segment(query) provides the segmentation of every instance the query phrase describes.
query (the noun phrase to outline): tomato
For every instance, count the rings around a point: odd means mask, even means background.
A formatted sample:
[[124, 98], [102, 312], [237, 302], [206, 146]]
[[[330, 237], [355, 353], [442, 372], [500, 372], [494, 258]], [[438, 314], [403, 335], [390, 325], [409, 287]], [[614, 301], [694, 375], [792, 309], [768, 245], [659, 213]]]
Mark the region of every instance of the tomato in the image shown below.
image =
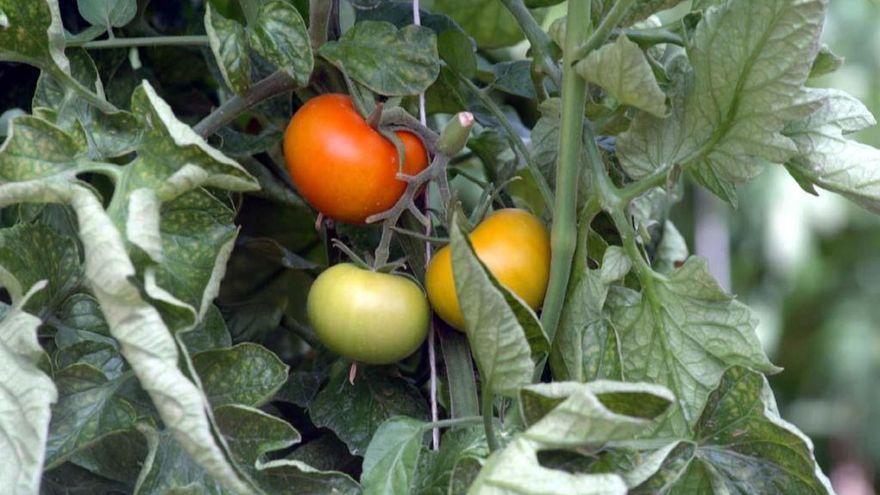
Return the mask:
[[333, 352], [353, 360], [369, 364], [389, 364], [403, 359], [417, 350], [427, 336], [430, 311], [424, 293], [418, 284], [403, 276], [376, 272], [360, 268], [350, 263], [342, 263], [325, 270], [315, 281], [308, 295], [307, 310], [309, 318], [319, 340]]
[[[333, 219], [350, 223], [364, 223], [369, 216], [385, 211], [392, 207], [405, 191], [406, 183], [395, 178], [399, 168], [399, 158], [394, 144], [370, 126], [357, 111], [349, 97], [341, 94], [326, 94], [309, 100], [293, 116], [285, 132], [284, 149], [287, 168], [294, 184], [302, 196], [321, 213]], [[403, 143], [405, 151], [404, 174], [415, 175], [428, 166], [428, 156], [422, 141], [411, 132], [397, 131], [397, 135]]]
[[[517, 295], [533, 309], [538, 309], [542, 304], [549, 280], [551, 248], [548, 231], [537, 217], [521, 209], [503, 209], [493, 213], [477, 226], [469, 236], [476, 254], [500, 283]], [[458, 330], [463, 330], [465, 326], [455, 289], [451, 261], [451, 250], [448, 245], [436, 252], [427, 269], [425, 283], [429, 299], [434, 310], [443, 320]]]

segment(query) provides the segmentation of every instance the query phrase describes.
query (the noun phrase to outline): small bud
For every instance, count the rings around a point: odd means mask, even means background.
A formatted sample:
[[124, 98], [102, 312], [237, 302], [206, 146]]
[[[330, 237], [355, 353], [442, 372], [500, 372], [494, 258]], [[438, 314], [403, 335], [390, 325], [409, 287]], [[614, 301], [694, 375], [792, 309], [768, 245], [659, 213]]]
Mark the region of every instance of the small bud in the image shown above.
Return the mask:
[[452, 157], [461, 151], [465, 146], [469, 137], [470, 131], [474, 123], [474, 117], [472, 113], [468, 112], [458, 112], [447, 124], [442, 131], [437, 144], [438, 151], [448, 157]]

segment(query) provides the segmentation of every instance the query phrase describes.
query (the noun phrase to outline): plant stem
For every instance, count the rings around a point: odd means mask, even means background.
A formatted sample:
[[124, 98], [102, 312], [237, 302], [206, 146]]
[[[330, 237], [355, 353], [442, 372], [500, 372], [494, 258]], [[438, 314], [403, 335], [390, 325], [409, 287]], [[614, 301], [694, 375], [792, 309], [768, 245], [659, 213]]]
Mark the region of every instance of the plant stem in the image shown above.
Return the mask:
[[288, 323], [287, 327], [291, 332], [311, 346], [314, 349], [320, 349], [321, 345], [316, 336], [313, 330], [293, 319], [288, 319], [287, 323]]
[[447, 428], [455, 426], [470, 424], [479, 424], [484, 419], [480, 416], [470, 416], [468, 417], [464, 417], [451, 419], [439, 420], [425, 425], [425, 429], [430, 429]]
[[549, 77], [557, 87], [561, 87], [562, 81], [561, 71], [550, 54], [552, 42], [547, 34], [538, 24], [522, 0], [502, 0], [502, 2], [515, 18], [530, 44], [533, 54], [534, 64], [540, 67], [541, 71]]
[[244, 93], [231, 98], [197, 124], [193, 129], [203, 137], [208, 137], [250, 108], [263, 101], [274, 96], [297, 89], [297, 85], [293, 78], [283, 70], [279, 70], [253, 85]]
[[623, 202], [627, 203], [648, 191], [656, 187], [662, 187], [667, 180], [669, 173], [669, 167], [664, 167], [656, 170], [653, 173], [625, 186], [619, 190], [620, 197]]
[[310, 0], [309, 5], [309, 36], [312, 47], [315, 51], [326, 42], [332, 7], [332, 0]]
[[200, 35], [194, 35], [192, 36], [169, 36], [147, 37], [119, 38], [108, 39], [84, 42], [71, 42], [67, 46], [73, 47], [78, 46], [87, 49], [106, 49], [157, 46], [205, 46], [209, 44], [208, 37]]
[[509, 123], [507, 118], [495, 102], [495, 101], [481, 91], [473, 82], [453, 69], [453, 72], [462, 83], [486, 108], [500, 124], [505, 131], [510, 144], [522, 157], [525, 162], [526, 166], [533, 176], [546, 207], [549, 208], [554, 204], [554, 195], [549, 185], [520, 137]]
[[678, 34], [666, 29], [614, 29], [611, 35], [617, 35], [624, 34], [632, 41], [642, 46], [668, 43], [681, 46], [685, 46], [685, 40]]
[[482, 417], [488, 445], [490, 452], [493, 452], [498, 450], [500, 446], [495, 432], [494, 421], [494, 396], [489, 387], [485, 384], [483, 384], [481, 393], [482, 397]]
[[571, 263], [576, 245], [576, 218], [579, 166], [583, 143], [584, 110], [586, 102], [586, 83], [572, 67], [574, 51], [591, 32], [591, 1], [571, 1], [568, 6], [563, 64], [562, 109], [560, 139], [556, 175], [556, 198], [551, 235], [552, 256], [551, 260], [550, 279], [542, 313], [542, 322], [549, 339], [553, 341], [564, 302], [571, 270]]
[[618, 0], [586, 42], [574, 49], [572, 55], [572, 60], [577, 61], [585, 57], [591, 52], [604, 43], [613, 30], [623, 19], [631, 7], [635, 0]]

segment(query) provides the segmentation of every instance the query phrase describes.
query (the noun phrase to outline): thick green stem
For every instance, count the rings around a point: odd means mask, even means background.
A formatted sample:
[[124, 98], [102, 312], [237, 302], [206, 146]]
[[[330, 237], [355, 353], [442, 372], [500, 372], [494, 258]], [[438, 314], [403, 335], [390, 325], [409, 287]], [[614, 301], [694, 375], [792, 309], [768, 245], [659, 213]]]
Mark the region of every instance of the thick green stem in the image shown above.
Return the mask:
[[207, 36], [195, 35], [191, 36], [165, 36], [151, 37], [117, 38], [92, 41], [79, 43], [75, 42], [71, 42], [66, 46], [79, 46], [88, 49], [104, 49], [159, 46], [207, 46], [209, 43]]
[[520, 137], [510, 124], [507, 118], [497, 104], [469, 79], [456, 71], [453, 71], [461, 82], [486, 108], [500, 124], [504, 130], [511, 145], [522, 158], [525, 162], [526, 166], [531, 173], [537, 185], [545, 204], [549, 209], [554, 203], [554, 195], [549, 185]]
[[490, 452], [493, 452], [498, 450], [500, 446], [495, 432], [494, 419], [494, 395], [486, 384], [483, 384], [481, 395], [482, 395], [482, 414], [484, 427]]
[[273, 74], [251, 86], [244, 94], [234, 96], [224, 103], [201, 121], [193, 129], [203, 137], [208, 137], [246, 111], [257, 104], [271, 97], [296, 89], [297, 85], [294, 79], [284, 70], [278, 70]]
[[562, 77], [561, 72], [550, 53], [552, 42], [546, 32], [540, 27], [535, 19], [526, 7], [522, 0], [502, 0], [502, 2], [515, 18], [531, 46], [534, 63], [560, 88]]
[[613, 29], [617, 27], [636, 0], [618, 0], [607, 14], [600, 24], [585, 43], [581, 44], [572, 51], [572, 60], [576, 61], [585, 57], [596, 48], [603, 44], [611, 33]]
[[583, 146], [584, 109], [586, 102], [586, 83], [573, 68], [574, 52], [589, 35], [591, 27], [591, 1], [580, 0], [569, 2], [566, 23], [566, 33], [563, 62], [562, 109], [559, 150], [556, 171], [556, 197], [551, 236], [552, 257], [549, 285], [542, 312], [542, 323], [551, 343], [554, 337], [564, 302], [571, 270], [571, 262], [576, 246], [576, 216], [579, 167]]

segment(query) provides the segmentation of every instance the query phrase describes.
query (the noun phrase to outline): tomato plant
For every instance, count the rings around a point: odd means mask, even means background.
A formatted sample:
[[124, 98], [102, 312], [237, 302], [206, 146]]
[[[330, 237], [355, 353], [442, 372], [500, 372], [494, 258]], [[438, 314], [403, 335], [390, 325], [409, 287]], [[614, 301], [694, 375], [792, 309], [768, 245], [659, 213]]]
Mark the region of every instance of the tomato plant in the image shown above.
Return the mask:
[[[549, 278], [550, 254], [550, 242], [547, 230], [538, 218], [524, 210], [504, 209], [494, 212], [477, 226], [469, 236], [474, 252], [488, 270], [502, 285], [522, 299], [532, 309], [537, 311], [543, 300]], [[451, 248], [447, 246], [438, 251], [430, 261], [425, 275], [427, 292], [433, 308], [438, 315], [453, 327], [460, 330], [464, 330], [464, 322], [458, 302], [452, 268]]]
[[2, 89], [5, 141], [0, 152], [0, 375], [6, 378], [0, 396], [0, 486], [3, 493], [429, 494], [832, 493], [810, 439], [783, 418], [767, 377], [779, 372], [758, 337], [756, 314], [717, 283], [702, 257], [692, 256], [671, 212], [696, 187], [736, 207], [739, 187], [772, 165], [810, 192], [827, 189], [877, 213], [879, 151], [848, 136], [875, 123], [865, 106], [844, 91], [817, 88], [815, 77], [837, 70], [843, 61], [819, 41], [829, 0], [294, 0], [197, 0], [186, 2], [119, 0], [0, 0], [0, 81], [17, 80]]
[[392, 143], [372, 128], [356, 110], [350, 98], [344, 95], [327, 94], [311, 99], [296, 112], [286, 130], [284, 144], [287, 168], [299, 193], [320, 212], [333, 219], [354, 223], [364, 223], [368, 217], [385, 211], [392, 207], [404, 192], [406, 183], [396, 178], [398, 171], [413, 176], [425, 169], [428, 163], [425, 149], [418, 137], [409, 132], [396, 131], [404, 147], [404, 164], [400, 168], [397, 151]]

